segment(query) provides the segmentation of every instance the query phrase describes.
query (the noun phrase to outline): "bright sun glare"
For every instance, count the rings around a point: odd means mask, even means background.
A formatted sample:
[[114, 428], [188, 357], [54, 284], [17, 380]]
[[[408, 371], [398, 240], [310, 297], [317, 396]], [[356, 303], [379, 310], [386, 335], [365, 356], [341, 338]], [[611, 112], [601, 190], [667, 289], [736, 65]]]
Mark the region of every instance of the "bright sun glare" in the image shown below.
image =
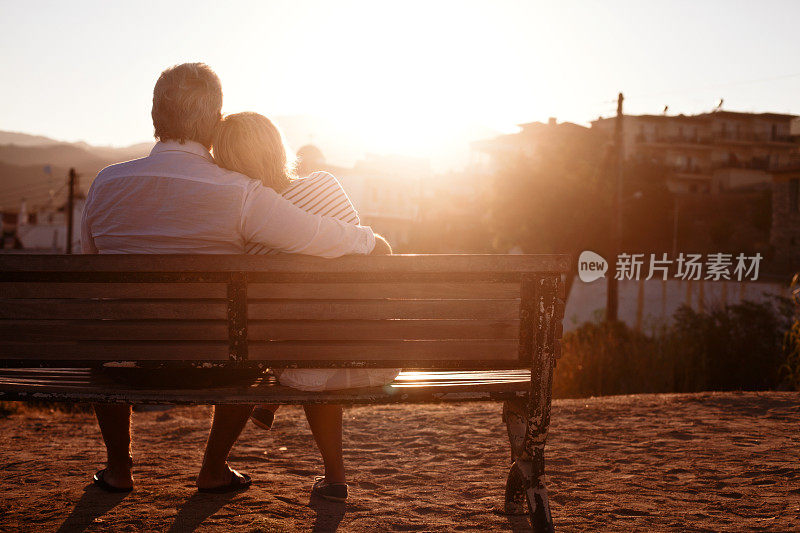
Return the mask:
[[[469, 128], [477, 125], [506, 132], [519, 122], [546, 116], [549, 102], [539, 100], [519, 83], [509, 83], [510, 73], [514, 73], [517, 80], [525, 52], [509, 35], [508, 21], [487, 15], [486, 11], [459, 7], [458, 11], [446, 4], [424, 4], [423, 17], [419, 10], [405, 8], [387, 12], [385, 5], [374, 7], [360, 5], [357, 17], [341, 17], [346, 10], [339, 5], [314, 17], [286, 51], [287, 70], [297, 69], [288, 58], [302, 58], [302, 75], [290, 80], [291, 94], [274, 96], [282, 101], [291, 100], [296, 113], [323, 117], [335, 123], [343, 138], [369, 151], [420, 156], [429, 156], [469, 136]], [[226, 94], [240, 94], [233, 107], [258, 105], [257, 110], [269, 115], [271, 107], [262, 94], [255, 94], [257, 88], [273, 84], [277, 67], [260, 72], [256, 85], [251, 79], [241, 78], [238, 86], [226, 78]], [[457, 24], [442, 23], [457, 18]]]

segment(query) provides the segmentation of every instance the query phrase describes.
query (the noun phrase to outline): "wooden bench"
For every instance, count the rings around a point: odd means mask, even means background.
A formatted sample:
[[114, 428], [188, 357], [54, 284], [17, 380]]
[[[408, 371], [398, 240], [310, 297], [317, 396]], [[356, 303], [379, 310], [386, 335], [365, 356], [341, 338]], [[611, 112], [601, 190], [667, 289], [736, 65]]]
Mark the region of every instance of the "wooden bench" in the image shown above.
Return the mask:
[[[4, 255], [0, 257], [0, 399], [148, 403], [371, 403], [492, 400], [504, 402], [503, 414], [511, 445], [512, 465], [506, 484], [505, 511], [529, 516], [536, 531], [553, 531], [544, 477], [544, 449], [549, 425], [553, 371], [560, 352], [561, 322], [564, 307], [562, 274], [568, 270], [567, 255], [438, 255], [354, 256], [333, 260], [296, 256], [129, 255], [69, 256]], [[406, 370], [387, 387], [309, 393], [283, 387], [270, 374], [253, 370], [290, 367], [401, 367]], [[209, 373], [242, 372], [242, 377], [219, 386], [138, 385], [112, 379], [106, 369], [166, 369], [175, 377], [202, 369]]]

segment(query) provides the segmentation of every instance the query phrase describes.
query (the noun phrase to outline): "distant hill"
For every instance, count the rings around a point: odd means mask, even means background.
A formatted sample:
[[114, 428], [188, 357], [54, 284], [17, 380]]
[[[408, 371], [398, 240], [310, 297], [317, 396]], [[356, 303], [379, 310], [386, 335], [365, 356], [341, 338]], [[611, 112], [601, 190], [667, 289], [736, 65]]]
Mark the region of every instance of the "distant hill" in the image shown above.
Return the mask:
[[142, 143], [136, 144], [125, 147], [93, 146], [86, 143], [75, 143], [75, 146], [82, 147], [90, 153], [105, 161], [110, 161], [108, 164], [135, 159], [148, 156], [156, 141]]
[[[47, 205], [51, 198], [51, 190], [54, 194], [53, 203], [57, 206], [61, 205], [66, 198], [66, 189], [65, 185], [68, 168], [55, 166], [51, 170], [51, 175], [46, 174], [42, 165], [23, 166], [11, 165], [0, 161], [0, 211], [6, 210], [15, 211], [19, 209], [22, 199], [27, 201], [29, 209]], [[85, 189], [84, 180], [81, 180], [81, 187]]]
[[0, 131], [0, 144], [13, 144], [19, 146], [33, 146], [53, 144], [57, 144], [60, 142], [44, 136], [33, 135], [19, 132]]
[[[74, 166], [80, 176], [79, 191], [87, 191], [92, 180], [101, 169], [111, 164], [147, 156], [156, 141], [122, 147], [94, 146], [84, 142], [65, 142], [42, 136], [10, 131], [0, 131], [0, 210], [18, 210], [23, 197], [27, 200], [30, 210], [49, 202], [51, 188], [59, 189], [66, 182], [68, 169]], [[364, 154], [343, 140], [332, 123], [305, 116], [291, 116], [276, 118], [286, 135], [292, 148], [296, 149], [309, 142], [317, 143], [322, 149], [329, 162], [350, 166]], [[45, 166], [50, 166], [51, 174], [45, 172]], [[55, 202], [64, 201], [57, 195]]]
[[[147, 156], [155, 141], [123, 147], [94, 146], [84, 142], [63, 142], [48, 137], [17, 132], [0, 131], [0, 210], [17, 210], [24, 196], [32, 209], [49, 199], [49, 190], [54, 186], [58, 188], [65, 183], [68, 169], [73, 166], [81, 176], [80, 189], [85, 192], [98, 172], [107, 165]], [[328, 164], [349, 168], [364, 158], [367, 153], [390, 155], [372, 143], [370, 131], [352, 131], [352, 126], [325, 119], [304, 115], [273, 117], [287, 137], [290, 147], [296, 150], [306, 144], [314, 144], [323, 152]], [[498, 132], [480, 125], [471, 125], [437, 146], [430, 160], [434, 173], [462, 167], [469, 159], [470, 142], [495, 136]], [[50, 165], [52, 177], [43, 170]]]
[[42, 166], [46, 165], [74, 167], [80, 172], [96, 171], [103, 168], [106, 158], [99, 157], [88, 150], [72, 144], [56, 144], [54, 145], [30, 146], [0, 145], [0, 161], [12, 165], [23, 166], [38, 165]]
[[[52, 191], [58, 192], [53, 201], [57, 204], [64, 201], [66, 187], [61, 187], [66, 183], [68, 168], [75, 168], [79, 175], [78, 193], [85, 192], [98, 172], [103, 168], [114, 163], [147, 156], [154, 143], [142, 143], [126, 147], [93, 146], [84, 142], [70, 143], [61, 142], [47, 137], [14, 132], [0, 131], [0, 210], [17, 210], [23, 198], [27, 200], [29, 208], [33, 209], [50, 201]], [[49, 175], [45, 167], [49, 167]]]

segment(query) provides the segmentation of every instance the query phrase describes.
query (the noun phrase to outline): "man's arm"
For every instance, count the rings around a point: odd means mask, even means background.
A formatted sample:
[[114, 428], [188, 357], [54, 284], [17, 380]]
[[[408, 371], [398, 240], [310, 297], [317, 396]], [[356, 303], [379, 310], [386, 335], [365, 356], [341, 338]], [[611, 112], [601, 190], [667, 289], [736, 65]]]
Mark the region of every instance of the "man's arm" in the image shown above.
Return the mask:
[[257, 242], [287, 253], [302, 254], [333, 258], [351, 254], [370, 254], [375, 247], [376, 238], [369, 227], [353, 225], [333, 218], [310, 214], [282, 197], [273, 190], [256, 183], [248, 192], [243, 208], [242, 219], [242, 232], [245, 242]]
[[89, 201], [88, 199], [84, 206], [81, 219], [81, 249], [82, 254], [98, 254], [98, 251], [94, 243], [92, 235], [87, 221], [89, 208]]

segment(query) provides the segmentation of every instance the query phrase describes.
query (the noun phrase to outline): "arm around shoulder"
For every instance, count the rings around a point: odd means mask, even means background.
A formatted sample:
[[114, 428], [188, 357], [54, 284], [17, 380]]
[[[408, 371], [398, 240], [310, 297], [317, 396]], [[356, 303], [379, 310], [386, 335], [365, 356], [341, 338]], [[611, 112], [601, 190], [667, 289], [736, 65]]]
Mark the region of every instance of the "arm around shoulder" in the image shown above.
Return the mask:
[[244, 204], [242, 226], [244, 242], [257, 242], [287, 253], [311, 255], [332, 258], [350, 254], [368, 254], [374, 247], [374, 235], [369, 227], [352, 225], [336, 219], [312, 214], [296, 206], [272, 190], [259, 184], [252, 187]]

